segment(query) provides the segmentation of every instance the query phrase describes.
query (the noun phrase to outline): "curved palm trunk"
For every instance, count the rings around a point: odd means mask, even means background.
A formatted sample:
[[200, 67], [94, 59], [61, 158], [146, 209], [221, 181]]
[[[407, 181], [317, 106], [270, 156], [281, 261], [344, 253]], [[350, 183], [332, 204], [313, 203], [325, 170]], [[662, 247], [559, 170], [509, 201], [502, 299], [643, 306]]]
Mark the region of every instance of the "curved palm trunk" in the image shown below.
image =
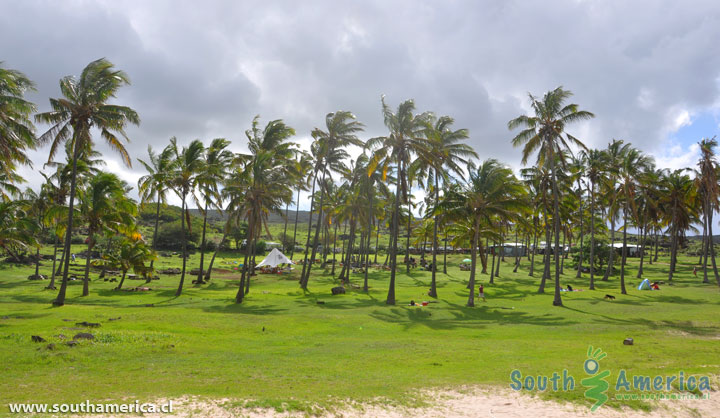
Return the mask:
[[493, 241], [493, 247], [490, 249], [492, 256], [491, 273], [489, 283], [493, 284], [494, 283], [495, 269], [496, 255], [496, 251], [497, 243]]
[[504, 261], [504, 235], [501, 235], [501, 239], [499, 247], [500, 248], [495, 251], [499, 252], [498, 257], [496, 269], [495, 273], [495, 277], [499, 278], [501, 261]]
[[707, 263], [708, 259], [709, 245], [711, 238], [709, 239], [707, 235], [707, 231], [708, 219], [707, 214], [708, 210], [705, 208], [703, 217], [704, 223], [704, 240], [701, 254], [700, 258], [700, 262], [703, 268], [703, 283], [709, 283], [707, 271], [708, 269]]
[[623, 216], [624, 217], [623, 234], [623, 245], [622, 249], [621, 272], [621, 294], [627, 294], [625, 283], [625, 270], [627, 254], [627, 218], [628, 204], [626, 200]]
[[559, 202], [559, 194], [557, 182], [555, 161], [554, 156], [551, 162], [552, 166], [552, 181], [553, 189], [554, 211], [555, 245], [556, 254], [555, 261], [555, 293], [553, 303], [554, 306], [562, 306], [562, 300], [560, 290], [560, 258], [558, 257], [558, 253], [560, 242], [560, 225]]
[[78, 134], [76, 129], [73, 139], [73, 165], [71, 175], [71, 184], [69, 198], [68, 219], [66, 229], [66, 233], [64, 250], [65, 256], [63, 270], [63, 277], [57, 297], [53, 302], [53, 306], [63, 306], [65, 301], [67, 287], [71, 245], [71, 240], [74, 216], [74, 203], [76, 192], [76, 186], [78, 151]]
[[227, 236], [227, 228], [224, 228], [223, 233], [221, 240], [216, 249], [213, 253], [213, 255], [211, 259], [206, 273], [204, 279], [207, 283], [211, 278], [212, 269], [217, 255], [219, 250], [222, 248], [226, 240]]
[[293, 260], [294, 253], [296, 242], [297, 233], [297, 229], [299, 213], [299, 209], [300, 191], [301, 191], [299, 186], [298, 189], [298, 196], [297, 201], [295, 218], [294, 227], [293, 243], [290, 256], [290, 259]]
[[710, 253], [715, 279], [720, 287], [720, 275], [718, 274], [718, 270], [716, 262], [715, 251], [714, 247], [712, 227], [713, 217], [713, 209], [709, 207], [708, 214], [708, 234], [710, 238], [710, 242], [709, 246], [710, 248]]
[[[161, 204], [161, 200], [158, 195], [158, 200], [156, 206], [156, 212], [154, 229], [152, 247], [151, 247], [154, 252], [156, 249], [156, 244], [157, 236], [159, 225], [159, 215]], [[153, 271], [154, 261], [156, 260], [152, 259], [150, 263], [150, 270]]]
[[323, 167], [323, 174], [322, 181], [320, 187], [320, 194], [319, 211], [318, 218], [313, 241], [312, 248], [311, 258], [307, 266], [307, 270], [302, 280], [301, 286], [303, 289], [307, 289], [307, 286], [311, 269], [316, 258], [317, 252], [318, 240], [320, 232], [321, 227], [323, 222], [323, 218], [324, 188], [326, 177], [326, 172]]
[[204, 283], [203, 277], [204, 263], [204, 257], [206, 242], [206, 229], [208, 209], [208, 202], [206, 202], [203, 219], [203, 225], [201, 242], [200, 253], [200, 260], [199, 271], [196, 284], [200, 284]]
[[83, 291], [82, 296], [89, 296], [89, 271], [91, 259], [91, 252], [94, 245], [94, 233], [90, 230], [88, 237], [88, 241], [86, 258], [86, 262], [84, 274], [83, 285]]
[[305, 289], [305, 277], [306, 271], [308, 267], [308, 254], [309, 248], [311, 244], [310, 242], [312, 231], [313, 208], [314, 204], [314, 196], [315, 188], [317, 180], [317, 170], [313, 177], [313, 181], [311, 193], [311, 200], [309, 213], [308, 230], [306, 244], [304, 252], [303, 267], [301, 274], [300, 281], [301, 288]]
[[123, 270], [123, 272], [121, 280], [116, 290], [121, 290], [124, 283], [125, 277], [126, 279], [126, 274], [127, 270]]
[[590, 271], [590, 281], [589, 290], [595, 290], [594, 277], [594, 263], [595, 259], [594, 255], [595, 247], [595, 228], [594, 209], [595, 199], [594, 186], [594, 182], [591, 182], [591, 197], [590, 218], [590, 222], [591, 236], [589, 265]]
[[187, 250], [187, 237], [185, 232], [186, 228], [186, 195], [187, 194], [183, 193], [182, 204], [181, 218], [182, 242], [182, 248], [183, 252], [182, 255], [183, 259], [181, 277], [178, 288], [175, 294], [176, 297], [181, 296], [183, 288], [186, 269], [187, 257], [188, 257]]
[[471, 250], [471, 268], [469, 284], [469, 294], [467, 306], [470, 307], [474, 307], [475, 274], [477, 258], [477, 253], [479, 229], [478, 223], [476, 218], [475, 222], [475, 226], [473, 236], [473, 240]]
[[[390, 280], [386, 304], [395, 305], [395, 282], [397, 259], [397, 241], [399, 229], [398, 221], [399, 215], [401, 188], [400, 182], [401, 176], [398, 174], [398, 180], [396, 190], [396, 196], [394, 204], [394, 209], [392, 237], [391, 238], [392, 241], [389, 255], [391, 271]], [[398, 173], [402, 172], [398, 170]]]

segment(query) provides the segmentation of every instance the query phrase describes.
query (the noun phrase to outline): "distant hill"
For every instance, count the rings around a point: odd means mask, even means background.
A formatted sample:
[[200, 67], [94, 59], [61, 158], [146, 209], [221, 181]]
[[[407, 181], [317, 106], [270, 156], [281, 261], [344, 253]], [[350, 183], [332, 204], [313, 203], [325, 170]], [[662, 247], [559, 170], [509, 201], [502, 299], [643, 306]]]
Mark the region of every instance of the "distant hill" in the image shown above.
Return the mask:
[[[226, 215], [216, 210], [213, 210], [208, 212], [208, 219], [211, 221], [226, 221]], [[283, 217], [274, 213], [270, 213], [268, 220], [270, 224], [278, 224], [286, 222]], [[307, 223], [309, 220], [309, 211], [300, 210], [298, 213], [298, 223]], [[289, 210], [287, 214], [289, 223], [294, 223], [296, 214], [295, 210]], [[190, 209], [191, 215], [202, 217], [202, 212], [198, 209]]]

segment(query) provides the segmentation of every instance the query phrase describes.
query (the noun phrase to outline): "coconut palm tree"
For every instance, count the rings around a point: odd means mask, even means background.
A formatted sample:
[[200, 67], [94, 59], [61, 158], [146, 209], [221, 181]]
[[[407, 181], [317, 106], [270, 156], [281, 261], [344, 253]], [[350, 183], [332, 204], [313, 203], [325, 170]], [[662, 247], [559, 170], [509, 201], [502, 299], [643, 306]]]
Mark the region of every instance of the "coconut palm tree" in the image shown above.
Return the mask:
[[720, 168], [715, 157], [715, 148], [718, 143], [714, 136], [712, 139], [704, 138], [699, 142], [701, 153], [701, 157], [698, 163], [699, 178], [698, 179], [704, 221], [707, 226], [707, 240], [703, 253], [704, 257], [703, 266], [703, 282], [708, 283], [707, 264], [708, 253], [710, 254], [715, 278], [719, 286], [720, 284], [720, 277], [716, 263], [713, 236], [712, 228], [713, 216], [718, 207], [718, 201], [720, 197], [720, 188], [717, 173]]
[[[351, 145], [363, 147], [363, 143], [356, 135], [363, 130], [364, 125], [356, 120], [355, 116], [351, 112], [343, 111], [337, 111], [326, 115], [326, 131], [318, 128], [314, 129], [311, 134], [315, 141], [313, 148], [317, 170], [314, 176], [317, 178], [318, 173], [322, 173], [321, 184], [325, 184], [327, 174], [332, 175], [332, 172], [342, 172], [347, 171], [343, 161], [350, 157], [345, 148]], [[316, 255], [320, 230], [323, 219], [323, 201], [325, 194], [324, 188], [320, 187], [320, 203], [318, 207], [319, 214], [312, 243], [310, 241], [311, 232], [308, 232], [308, 238], [305, 250], [305, 257], [300, 282], [302, 288], [307, 289], [310, 272]], [[312, 244], [312, 251], [309, 263], [307, 259], [310, 245]], [[311, 209], [311, 221], [312, 219], [312, 207]]]
[[607, 201], [607, 214], [610, 225], [611, 249], [606, 270], [602, 280], [607, 281], [612, 273], [614, 268], [614, 263], [615, 251], [614, 247], [615, 239], [615, 227], [618, 215], [620, 191], [617, 185], [619, 181], [620, 174], [619, 170], [623, 160], [631, 145], [626, 143], [622, 140], [613, 139], [605, 151], [606, 175], [601, 187]]
[[[160, 211], [161, 205], [167, 204], [167, 195], [171, 188], [173, 179], [172, 176], [174, 169], [173, 165], [176, 161], [173, 155], [173, 148], [169, 145], [159, 154], [155, 154], [151, 146], [148, 146], [148, 150], [149, 162], [139, 159], [138, 160], [148, 173], [138, 179], [138, 189], [141, 200], [141, 205], [156, 200], [156, 211], [152, 245], [151, 248], [154, 251], [156, 247], [157, 234], [159, 225]], [[150, 268], [153, 268], [154, 260], [151, 260]]]
[[196, 202], [200, 201], [195, 194], [199, 175], [205, 171], [206, 167], [204, 156], [205, 149], [201, 141], [197, 140], [192, 141], [187, 147], [178, 148], [176, 137], [170, 138], [170, 146], [174, 160], [173, 167], [174, 169], [171, 174], [171, 181], [172, 187], [175, 192], [181, 199], [182, 258], [183, 258], [181, 277], [178, 288], [175, 295], [179, 297], [182, 293], [186, 269], [188, 255], [187, 247], [186, 222], [189, 232], [192, 228], [191, 219], [187, 200], [189, 196]]
[[468, 168], [469, 177], [467, 185], [460, 189], [452, 188], [446, 193], [443, 199], [439, 204], [436, 211], [444, 211], [451, 220], [468, 220], [472, 222], [471, 261], [470, 279], [468, 287], [470, 291], [467, 306], [474, 307], [475, 274], [480, 233], [481, 228], [502, 225], [528, 211], [528, 207], [526, 199], [526, 191], [522, 183], [516, 179], [511, 169], [500, 164], [497, 160], [491, 159], [485, 161], [476, 169], [471, 164]]
[[126, 238], [121, 242], [118, 253], [114, 258], [116, 263], [120, 268], [122, 272], [122, 278], [115, 290], [121, 290], [127, 273], [131, 268], [136, 273], [147, 277], [153, 273], [153, 268], [145, 265], [146, 262], [151, 262], [157, 258], [155, 251], [150, 248], [140, 239]]
[[[450, 176], [456, 176], [462, 180], [464, 179], [462, 167], [466, 166], [471, 158], [479, 158], [471, 146], [461, 143], [469, 137], [469, 131], [465, 129], [452, 130], [454, 119], [448, 116], [443, 116], [439, 118], [432, 117], [427, 121], [425, 135], [428, 141], [428, 152], [421, 152], [418, 159], [411, 166], [411, 171], [417, 171], [421, 182], [426, 176], [429, 191], [435, 202], [439, 202], [440, 197], [441, 181], [443, 187], [447, 186]], [[432, 240], [432, 256], [431, 287], [428, 295], [437, 298], [436, 278], [439, 214], [434, 216]]]
[[401, 200], [407, 201], [409, 196], [409, 181], [408, 177], [409, 165], [413, 156], [428, 152], [427, 140], [425, 139], [427, 123], [430, 117], [429, 113], [414, 115], [415, 105], [413, 100], [407, 100], [399, 104], [395, 113], [386, 103], [383, 95], [381, 100], [384, 122], [389, 131], [388, 136], [371, 138], [367, 144], [369, 149], [373, 150], [374, 154], [368, 166], [368, 172], [375, 171], [379, 165], [383, 174], [383, 180], [391, 166], [395, 167], [397, 175], [396, 190], [393, 213], [389, 253], [391, 273], [389, 288], [386, 304], [395, 305], [395, 281], [397, 261], [397, 244], [399, 228], [400, 206]]
[[[52, 161], [60, 145], [67, 141], [71, 143], [72, 155], [72, 165], [65, 244], [65, 254], [69, 253], [73, 226], [74, 204], [76, 189], [78, 159], [84, 151], [92, 148], [92, 130], [99, 130], [101, 135], [112, 149], [119, 153], [126, 166], [131, 166], [131, 161], [122, 139], [128, 140], [125, 129], [128, 124], [138, 125], [140, 120], [136, 112], [129, 107], [107, 103], [116, 95], [120, 87], [130, 83], [126, 73], [114, 68], [113, 64], [103, 58], [92, 62], [86, 66], [78, 79], [68, 76], [61, 79], [60, 87], [63, 98], [49, 100], [52, 110], [36, 115], [36, 121], [50, 124], [51, 128], [37, 139], [39, 145], [52, 141], [48, 161]], [[69, 264], [69, 256], [65, 256], [63, 278], [58, 295], [53, 304], [57, 306], [64, 305], [67, 284]]]
[[619, 189], [619, 197], [624, 202], [623, 207], [623, 241], [621, 267], [621, 294], [627, 294], [625, 286], [625, 270], [627, 254], [627, 240], [628, 214], [632, 220], [638, 220], [638, 213], [636, 205], [636, 198], [637, 180], [645, 170], [649, 168], [652, 162], [651, 158], [642, 154], [642, 152], [634, 148], [628, 148], [624, 154], [619, 169], [619, 179], [621, 183]]
[[[508, 122], [508, 129], [523, 128], [521, 132], [512, 139], [513, 146], [523, 146], [522, 158], [523, 164], [537, 151], [537, 165], [542, 166], [549, 164], [550, 168], [553, 193], [554, 214], [553, 219], [555, 226], [555, 250], [559, 248], [560, 221], [559, 204], [560, 198], [558, 189], [557, 174], [558, 158], [562, 158], [562, 153], [572, 145], [585, 149], [584, 144], [579, 140], [565, 131], [567, 125], [594, 117], [592, 113], [578, 109], [578, 104], [563, 104], [571, 96], [571, 92], [560, 87], [544, 94], [541, 100], [529, 94], [534, 116], [522, 115]], [[555, 257], [555, 289], [554, 306], [562, 306], [560, 291], [560, 258]]]
[[690, 176], [684, 173], [687, 169], [679, 169], [671, 172], [662, 179], [662, 183], [659, 202], [663, 207], [663, 213], [669, 228], [671, 243], [671, 256], [670, 267], [667, 280], [671, 281], [676, 268], [678, 244], [680, 234], [687, 230], [693, 222], [696, 214], [693, 204], [696, 198], [697, 190], [693, 181]]
[[293, 185], [288, 179], [292, 179], [296, 172], [293, 162], [298, 152], [295, 144], [287, 140], [296, 133], [294, 129], [288, 126], [281, 120], [270, 121], [262, 131], [259, 125], [259, 115], [253, 119], [251, 128], [246, 131], [250, 154], [239, 156], [238, 161], [231, 173], [226, 186], [228, 197], [228, 208], [236, 219], [246, 219], [248, 223], [248, 232], [245, 257], [240, 284], [236, 298], [236, 303], [241, 303], [249, 290], [250, 276], [253, 270], [247, 265], [254, 255], [256, 240], [263, 227], [268, 232], [267, 219], [270, 212], [281, 214], [283, 206], [292, 199]]
[[16, 164], [31, 164], [25, 152], [26, 150], [35, 148], [36, 142], [33, 124], [30, 119], [30, 115], [36, 111], [36, 106], [23, 98], [26, 92], [35, 90], [34, 83], [19, 71], [3, 68], [0, 60], [0, 172], [9, 179], [13, 177]]
[[83, 288], [83, 296], [89, 296], [89, 271], [93, 249], [97, 242], [96, 235], [104, 230], [109, 229], [119, 232], [126, 232], [123, 226], [133, 225], [134, 217], [137, 213], [137, 207], [133, 201], [126, 197], [126, 186], [115, 174], [107, 173], [99, 173], [91, 179], [86, 189], [81, 189], [78, 194], [80, 205], [80, 214], [87, 226], [88, 230], [86, 261]]
[[203, 218], [203, 226], [201, 238], [199, 271], [196, 283], [200, 284], [204, 283], [203, 277], [204, 269], [204, 257], [206, 241], [206, 231], [208, 211], [212, 208], [222, 212], [222, 197], [219, 189], [226, 176], [231, 162], [234, 157], [233, 153], [226, 149], [231, 142], [223, 138], [215, 138], [205, 152], [205, 159], [204, 170], [198, 174], [197, 180], [201, 203], [205, 204], [202, 208]]
[[589, 219], [591, 236], [589, 265], [590, 271], [590, 279], [589, 290], [595, 290], [594, 277], [595, 271], [594, 267], [595, 253], [595, 209], [596, 185], [600, 184], [604, 179], [606, 156], [605, 152], [595, 149], [581, 150], [581, 157], [584, 163], [585, 169], [585, 175], [589, 181], [587, 185], [590, 196], [590, 210]]
[[31, 246], [38, 245], [35, 237], [35, 233], [38, 229], [38, 224], [32, 215], [30, 215], [30, 206], [26, 200], [13, 200], [11, 201], [0, 201], [0, 249], [4, 250], [9, 256], [16, 260], [20, 259], [19, 255], [24, 252]]

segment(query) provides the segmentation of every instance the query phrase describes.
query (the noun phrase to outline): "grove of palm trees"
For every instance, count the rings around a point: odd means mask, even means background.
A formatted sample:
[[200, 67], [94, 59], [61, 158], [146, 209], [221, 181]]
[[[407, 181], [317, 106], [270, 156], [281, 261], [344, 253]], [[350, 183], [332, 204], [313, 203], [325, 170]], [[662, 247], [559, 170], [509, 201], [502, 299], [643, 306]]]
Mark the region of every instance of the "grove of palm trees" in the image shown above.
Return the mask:
[[[638, 399], [617, 399], [614, 378], [621, 367], [637, 375], [711, 375], [712, 392], [717, 386], [718, 291], [720, 285], [712, 223], [720, 201], [718, 143], [712, 131], [696, 140], [702, 155], [693, 165], [678, 170], [661, 167], [629, 138], [607, 138], [607, 147], [589, 148], [577, 127], [601, 118], [563, 86], [527, 95], [528, 110], [502, 126], [524, 165], [516, 169], [495, 157], [492, 148], [474, 149], [468, 140], [475, 134], [457, 123], [453, 116], [438, 114], [411, 99], [378, 96], [378, 114], [387, 132], [374, 137], [349, 109], [325, 109], [312, 132], [298, 132], [278, 114], [249, 119], [242, 143], [220, 138], [159, 138], [142, 154], [130, 153], [128, 127], [143, 128], [143, 116], [124, 102], [132, 77], [104, 58], [60, 79], [59, 96], [49, 98], [50, 110], [42, 112], [26, 97], [35, 84], [19, 70], [0, 65], [0, 342], [5, 357], [3, 403], [138, 399], [232, 399], [224, 408], [236, 414], [254, 408], [305, 414], [330, 413], [338, 402], [384, 399], [389, 405], [413, 406], [431, 391], [469, 385], [507, 386], [512, 369], [536, 376], [566, 369], [580, 377], [588, 344], [609, 353], [602, 366], [613, 371], [607, 408], [651, 409], [658, 406]], [[99, 144], [104, 143], [140, 180], [132, 184], [107, 168]], [[592, 406], [577, 378], [575, 390], [542, 393], [542, 398]], [[276, 247], [295, 263], [271, 270], [258, 265]], [[42, 173], [44, 183], [33, 189], [17, 172], [24, 165]], [[28, 151], [48, 148], [47, 160], [30, 160]], [[644, 278], [660, 290], [638, 290]], [[698, 393], [685, 387], [673, 387], [668, 393]], [[310, 146], [301, 145], [300, 135], [312, 138]]]

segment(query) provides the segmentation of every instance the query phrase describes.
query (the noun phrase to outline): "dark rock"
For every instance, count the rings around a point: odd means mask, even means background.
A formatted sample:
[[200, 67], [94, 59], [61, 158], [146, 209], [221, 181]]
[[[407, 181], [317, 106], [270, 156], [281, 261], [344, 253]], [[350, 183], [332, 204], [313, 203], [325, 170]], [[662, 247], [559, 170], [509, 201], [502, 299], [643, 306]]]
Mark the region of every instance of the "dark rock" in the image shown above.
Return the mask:
[[46, 280], [47, 278], [46, 276], [42, 275], [33, 275], [35, 274], [28, 276], [28, 280]]
[[59, 334], [55, 336], [57, 338], [63, 340], [68, 338], [63, 334]]
[[340, 286], [339, 286], [331, 289], [332, 295], [334, 295], [345, 294], [346, 292], [344, 287]]
[[84, 333], [79, 333], [74, 336], [73, 339], [74, 340], [83, 339], [92, 340], [95, 338], [93, 334], [82, 332]]
[[77, 345], [78, 343], [77, 341], [73, 340], [70, 341], [66, 341], [68, 342], [64, 343], [68, 346], [73, 347]]
[[109, 321], [114, 321], [122, 319], [120, 318], [122, 317], [118, 317], [116, 318], [109, 318]]
[[623, 342], [624, 345], [633, 345], [634, 343], [634, 342], [633, 338], [626, 338]]
[[92, 328], [96, 328], [101, 326], [101, 324], [99, 323], [92, 323], [86, 321], [80, 322], [79, 322], [74, 325], [81, 326]]
[[56, 346], [55, 345], [54, 343], [51, 343], [46, 346], [46, 349], [50, 350], [54, 350]]
[[47, 341], [43, 338], [39, 336], [33, 335], [32, 337], [31, 335], [31, 340], [34, 342], [39, 343]]

